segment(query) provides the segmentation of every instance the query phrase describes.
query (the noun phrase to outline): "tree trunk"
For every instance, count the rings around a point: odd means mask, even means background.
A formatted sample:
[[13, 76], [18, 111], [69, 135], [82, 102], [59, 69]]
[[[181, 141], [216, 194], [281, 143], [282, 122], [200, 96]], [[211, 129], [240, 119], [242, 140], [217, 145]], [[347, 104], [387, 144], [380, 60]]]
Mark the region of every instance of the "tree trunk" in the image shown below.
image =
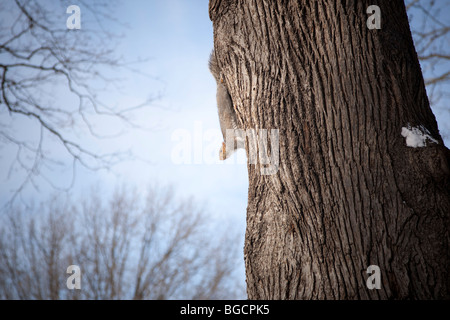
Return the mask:
[[[435, 118], [430, 108], [403, 1], [395, 0], [376, 1], [381, 10], [381, 29], [368, 29], [366, 22], [370, 15], [365, 12], [372, 1], [330, 1], [210, 0], [210, 17], [213, 22], [215, 52], [240, 122], [245, 129], [279, 129], [280, 166], [275, 175], [260, 175], [260, 165], [248, 164], [249, 182], [246, 237], [244, 249], [248, 299], [421, 299], [450, 298], [449, 214], [450, 210], [450, 155], [440, 136]], [[430, 138], [424, 147], [408, 147], [401, 129], [408, 126], [428, 129]], [[365, 271], [371, 264], [379, 266], [381, 273], [381, 288], [369, 290], [365, 282], [370, 275]]]

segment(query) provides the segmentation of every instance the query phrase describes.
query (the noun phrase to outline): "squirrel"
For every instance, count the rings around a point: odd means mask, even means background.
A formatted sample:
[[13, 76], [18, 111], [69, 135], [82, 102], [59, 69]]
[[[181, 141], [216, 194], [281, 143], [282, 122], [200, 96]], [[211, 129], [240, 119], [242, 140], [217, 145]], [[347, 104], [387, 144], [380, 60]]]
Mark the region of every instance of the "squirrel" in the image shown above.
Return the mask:
[[[238, 123], [236, 112], [233, 106], [233, 103], [217, 60], [214, 49], [211, 53], [209, 61], [209, 68], [217, 84], [217, 92], [216, 96], [217, 100], [217, 105], [220, 125], [224, 141], [220, 149], [219, 154], [220, 160], [224, 160], [230, 157], [235, 150], [239, 148], [244, 148], [244, 140], [242, 136], [242, 130], [236, 130], [241, 128]], [[231, 130], [233, 130], [231, 135], [228, 137], [230, 141], [227, 140], [227, 130]]]

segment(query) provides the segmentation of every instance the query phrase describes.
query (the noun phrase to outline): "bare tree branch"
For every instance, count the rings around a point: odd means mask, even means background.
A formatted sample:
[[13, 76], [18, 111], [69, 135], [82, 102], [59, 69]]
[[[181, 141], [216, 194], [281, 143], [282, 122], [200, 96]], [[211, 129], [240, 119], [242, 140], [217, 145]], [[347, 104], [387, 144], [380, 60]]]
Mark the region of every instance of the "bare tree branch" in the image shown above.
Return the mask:
[[[443, 87], [449, 79], [450, 67], [450, 53], [449, 49], [450, 37], [450, 27], [445, 10], [447, 10], [450, 4], [441, 1], [425, 0], [413, 0], [407, 2], [407, 7], [411, 22], [411, 27], [416, 48], [426, 79], [426, 83], [430, 97], [432, 105], [437, 105], [442, 92], [446, 91]], [[436, 86], [438, 91], [434, 90]]]
[[[3, 118], [0, 136], [4, 137], [3, 142], [10, 146], [17, 145], [18, 155], [10, 167], [17, 165], [25, 171], [26, 175], [19, 187], [14, 190], [12, 201], [27, 185], [39, 186], [41, 177], [55, 187], [54, 179], [44, 174], [41, 169], [45, 166], [51, 167], [54, 163], [44, 150], [51, 145], [49, 137], [54, 137], [73, 161], [61, 162], [57, 165], [76, 171], [76, 166], [80, 165], [91, 170], [107, 169], [119, 162], [133, 157], [129, 152], [120, 150], [103, 154], [96, 149], [88, 148], [86, 142], [76, 136], [75, 130], [87, 131], [92, 138], [99, 139], [116, 137], [124, 131], [119, 127], [116, 133], [105, 133], [97, 129], [98, 117], [120, 120], [125, 127], [140, 128], [133, 120], [133, 115], [150, 105], [154, 98], [150, 98], [135, 106], [112, 107], [101, 100], [99, 84], [107, 88], [120, 79], [105, 75], [113, 70], [130, 69], [130, 63], [124, 62], [122, 58], [115, 55], [115, 44], [121, 36], [109, 32], [105, 24], [120, 23], [110, 12], [111, 1], [102, 0], [94, 2], [80, 1], [84, 17], [93, 19], [93, 23], [84, 25], [81, 33], [65, 28], [65, 8], [62, 3], [50, 3], [40, 0], [27, 1], [15, 0], [3, 4], [0, 22], [0, 112], [7, 111], [10, 118]], [[42, 138], [34, 142], [21, 139], [18, 128], [21, 119], [32, 119]], [[55, 92], [66, 93], [69, 98], [63, 102], [55, 96]], [[7, 123], [15, 130], [8, 132], [4, 128]], [[73, 180], [67, 186], [58, 189], [66, 190], [70, 188]], [[34, 158], [33, 163], [24, 159]]]

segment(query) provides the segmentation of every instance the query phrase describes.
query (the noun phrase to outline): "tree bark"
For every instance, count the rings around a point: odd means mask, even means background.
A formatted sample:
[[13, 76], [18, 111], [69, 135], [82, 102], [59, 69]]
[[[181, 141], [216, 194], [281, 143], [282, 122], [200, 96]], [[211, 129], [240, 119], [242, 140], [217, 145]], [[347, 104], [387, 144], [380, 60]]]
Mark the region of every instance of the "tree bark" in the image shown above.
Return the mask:
[[[245, 129], [279, 129], [280, 145], [280, 168], [275, 175], [260, 175], [260, 165], [248, 164], [249, 182], [246, 237], [244, 250], [248, 299], [450, 299], [450, 219], [450, 155], [440, 136], [435, 118], [430, 108], [403, 1], [397, 0], [376, 1], [381, 10], [381, 29], [368, 30], [366, 23], [369, 16], [366, 12], [372, 1], [331, 1], [210, 0], [209, 14], [213, 22], [215, 52], [240, 122]], [[400, 132], [407, 126], [424, 126], [438, 143], [428, 142], [424, 148], [409, 148]], [[366, 271], [370, 265], [378, 265], [381, 271], [381, 289], [367, 289], [366, 280], [370, 276]]]

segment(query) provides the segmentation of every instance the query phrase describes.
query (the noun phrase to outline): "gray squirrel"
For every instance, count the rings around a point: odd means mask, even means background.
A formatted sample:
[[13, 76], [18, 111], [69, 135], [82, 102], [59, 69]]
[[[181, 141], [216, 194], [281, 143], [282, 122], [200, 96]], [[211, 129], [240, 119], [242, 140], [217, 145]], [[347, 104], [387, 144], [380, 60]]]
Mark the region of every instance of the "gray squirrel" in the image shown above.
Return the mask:
[[[242, 131], [236, 129], [241, 129], [238, 123], [236, 112], [233, 106], [233, 103], [217, 60], [214, 49], [210, 55], [209, 64], [209, 68], [217, 83], [217, 92], [216, 96], [217, 100], [217, 105], [220, 125], [224, 141], [220, 149], [219, 156], [220, 160], [224, 160], [230, 157], [235, 150], [239, 148], [244, 148], [244, 140], [242, 136]], [[231, 129], [234, 131], [229, 131], [228, 140], [227, 139], [227, 129]]]

